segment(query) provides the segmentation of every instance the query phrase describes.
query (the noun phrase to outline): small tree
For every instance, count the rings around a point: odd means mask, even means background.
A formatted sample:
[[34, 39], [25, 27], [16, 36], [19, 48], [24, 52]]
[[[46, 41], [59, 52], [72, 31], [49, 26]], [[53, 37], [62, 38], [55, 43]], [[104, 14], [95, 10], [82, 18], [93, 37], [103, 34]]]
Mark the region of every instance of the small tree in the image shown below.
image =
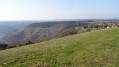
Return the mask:
[[108, 24], [104, 25], [104, 28], [107, 28], [108, 26]]
[[0, 44], [0, 49], [2, 50], [7, 49], [8, 45], [6, 44]]
[[86, 31], [86, 32], [90, 32], [91, 30], [89, 27]]
[[20, 43], [18, 43], [17, 42], [16, 47], [21, 46], [23, 45]]
[[26, 45], [33, 44], [32, 41], [28, 41], [24, 44]]
[[99, 26], [97, 25], [93, 28], [99, 28]]

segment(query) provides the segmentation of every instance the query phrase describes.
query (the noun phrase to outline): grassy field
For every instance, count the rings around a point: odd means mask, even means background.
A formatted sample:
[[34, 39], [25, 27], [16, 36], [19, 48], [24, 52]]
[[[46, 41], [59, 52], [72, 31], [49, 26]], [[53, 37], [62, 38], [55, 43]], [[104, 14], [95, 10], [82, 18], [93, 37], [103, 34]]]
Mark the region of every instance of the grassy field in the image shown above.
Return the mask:
[[119, 67], [119, 28], [112, 28], [110, 29], [100, 30], [86, 33], [70, 36], [56, 39], [35, 44], [31, 45], [14, 48], [1, 51], [0, 52], [0, 67]]

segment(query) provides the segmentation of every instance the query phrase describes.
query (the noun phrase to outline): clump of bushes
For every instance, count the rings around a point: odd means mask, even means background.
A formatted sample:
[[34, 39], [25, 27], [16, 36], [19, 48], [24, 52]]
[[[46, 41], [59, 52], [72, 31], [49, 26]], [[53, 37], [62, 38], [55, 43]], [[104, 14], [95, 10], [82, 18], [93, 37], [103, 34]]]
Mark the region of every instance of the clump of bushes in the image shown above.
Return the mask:
[[0, 50], [3, 50], [8, 48], [8, 44], [0, 44]]
[[21, 46], [33, 44], [33, 42], [32, 41], [28, 41], [24, 43], [18, 43], [13, 46], [8, 46], [10, 45], [3, 43], [4, 44], [0, 44], [0, 50], [4, 50], [9, 48], [13, 48]]
[[63, 34], [63, 36], [67, 36], [77, 34], [78, 30], [74, 29], [72, 29], [68, 31]]
[[92, 28], [80, 29], [74, 29], [76, 28], [72, 29], [64, 33], [63, 36], [68, 36], [78, 34], [82, 33], [89, 32], [93, 30]]
[[33, 44], [33, 42], [31, 41], [27, 41], [24, 43], [17, 43], [15, 46], [15, 47], [27, 45]]
[[89, 32], [93, 29], [89, 28], [85, 30], [87, 31], [85, 32]]

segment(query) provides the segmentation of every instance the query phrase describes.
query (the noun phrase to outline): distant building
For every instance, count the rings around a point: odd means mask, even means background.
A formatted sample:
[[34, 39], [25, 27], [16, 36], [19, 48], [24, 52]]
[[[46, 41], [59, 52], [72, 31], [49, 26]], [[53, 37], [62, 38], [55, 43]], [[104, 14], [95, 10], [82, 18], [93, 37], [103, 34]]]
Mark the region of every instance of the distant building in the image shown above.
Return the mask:
[[108, 26], [109, 28], [118, 27], [118, 23], [113, 22], [109, 22], [111, 23], [108, 23]]
[[85, 29], [83, 25], [81, 28], [81, 29]]

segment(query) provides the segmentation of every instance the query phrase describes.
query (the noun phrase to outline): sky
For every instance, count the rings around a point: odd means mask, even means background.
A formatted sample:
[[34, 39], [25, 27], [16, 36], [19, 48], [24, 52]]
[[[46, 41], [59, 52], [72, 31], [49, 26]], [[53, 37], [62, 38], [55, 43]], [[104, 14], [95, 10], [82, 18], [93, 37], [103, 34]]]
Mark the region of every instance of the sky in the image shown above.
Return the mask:
[[110, 18], [114, 19], [118, 19], [119, 17], [119, 0], [0, 0], [0, 21], [7, 20], [44, 20], [61, 19], [110, 19]]

